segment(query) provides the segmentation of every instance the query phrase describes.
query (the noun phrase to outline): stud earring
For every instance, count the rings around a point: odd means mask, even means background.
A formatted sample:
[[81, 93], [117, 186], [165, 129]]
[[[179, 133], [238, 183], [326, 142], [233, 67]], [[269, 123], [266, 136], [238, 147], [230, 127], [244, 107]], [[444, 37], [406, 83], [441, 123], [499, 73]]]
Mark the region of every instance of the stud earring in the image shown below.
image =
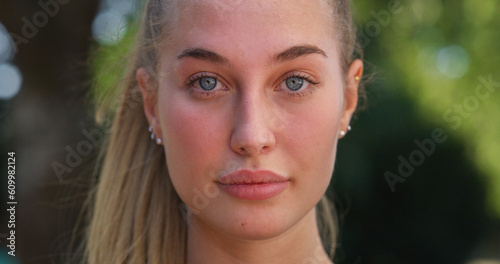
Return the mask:
[[341, 129], [340, 134], [341, 136], [345, 136], [346, 132], [342, 130]]
[[155, 138], [155, 134], [153, 132], [153, 126], [150, 125], [148, 130], [151, 134], [150, 137], [153, 141]]
[[157, 138], [156, 141], [157, 144], [160, 145], [161, 145], [162, 141], [161, 138]]
[[354, 77], [355, 81], [359, 81], [360, 80], [360, 76], [356, 76]]
[[350, 125], [348, 125], [347, 130], [348, 132], [352, 130], [350, 129], [352, 129]]

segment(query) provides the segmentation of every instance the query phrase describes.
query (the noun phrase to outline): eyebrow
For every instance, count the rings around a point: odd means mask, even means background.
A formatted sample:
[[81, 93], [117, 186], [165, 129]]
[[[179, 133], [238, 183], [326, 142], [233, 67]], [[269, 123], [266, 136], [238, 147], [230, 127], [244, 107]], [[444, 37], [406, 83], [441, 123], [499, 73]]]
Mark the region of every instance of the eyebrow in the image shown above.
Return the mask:
[[190, 57], [194, 58], [211, 62], [217, 64], [228, 64], [228, 60], [222, 56], [214, 52], [200, 48], [193, 48], [185, 50], [181, 53], [181, 54], [177, 56], [177, 59], [181, 59], [186, 57]]
[[[312, 54], [319, 54], [325, 57], [328, 57], [325, 52], [316, 46], [312, 45], [298, 45], [287, 49], [277, 54], [273, 57], [273, 61], [276, 62], [282, 63], [296, 59], [300, 57]], [[187, 57], [194, 58], [210, 62], [217, 64], [229, 64], [229, 60], [222, 56], [214, 52], [201, 48], [192, 48], [184, 50], [179, 56], [178, 54], [177, 59], [181, 59]]]
[[294, 46], [278, 54], [274, 57], [274, 61], [283, 63], [284, 62], [293, 60], [299, 57], [304, 56], [311, 54], [319, 54], [325, 56], [323, 57], [328, 57], [324, 51], [317, 47], [313, 45], [301, 45], [297, 46]]

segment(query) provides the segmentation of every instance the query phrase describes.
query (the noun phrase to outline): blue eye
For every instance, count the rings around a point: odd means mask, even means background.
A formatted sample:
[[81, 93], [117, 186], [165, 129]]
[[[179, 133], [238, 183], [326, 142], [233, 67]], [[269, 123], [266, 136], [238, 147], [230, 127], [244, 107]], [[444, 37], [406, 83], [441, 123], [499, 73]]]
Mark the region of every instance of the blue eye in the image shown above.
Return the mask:
[[217, 79], [213, 77], [204, 77], [199, 79], [199, 84], [202, 89], [208, 91], [213, 90], [217, 85]]
[[287, 88], [293, 91], [296, 91], [302, 88], [304, 84], [304, 79], [299, 77], [290, 77], [286, 79], [286, 84]]
[[224, 84], [224, 80], [216, 74], [211, 72], [199, 72], [189, 77], [184, 83], [187, 92], [192, 96], [197, 99], [206, 99], [219, 97], [225, 95], [230, 89]]
[[320, 84], [315, 78], [310, 75], [306, 73], [298, 72], [300, 73], [292, 73], [287, 74], [282, 80], [282, 81], [275, 89], [275, 91], [280, 91], [284, 95], [290, 99], [295, 98], [302, 99], [312, 94], [316, 89], [316, 85]]

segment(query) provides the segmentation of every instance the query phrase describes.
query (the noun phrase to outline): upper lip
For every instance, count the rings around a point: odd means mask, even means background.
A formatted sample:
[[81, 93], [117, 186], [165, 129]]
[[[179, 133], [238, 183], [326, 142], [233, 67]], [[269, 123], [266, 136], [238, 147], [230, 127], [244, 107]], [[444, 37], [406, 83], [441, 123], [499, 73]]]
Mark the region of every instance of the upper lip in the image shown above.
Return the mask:
[[245, 169], [232, 172], [223, 176], [218, 179], [218, 183], [230, 185], [231, 184], [239, 185], [242, 184], [254, 184], [275, 183], [284, 182], [288, 181], [288, 178], [284, 176], [278, 174], [267, 170], [261, 170], [253, 171]]

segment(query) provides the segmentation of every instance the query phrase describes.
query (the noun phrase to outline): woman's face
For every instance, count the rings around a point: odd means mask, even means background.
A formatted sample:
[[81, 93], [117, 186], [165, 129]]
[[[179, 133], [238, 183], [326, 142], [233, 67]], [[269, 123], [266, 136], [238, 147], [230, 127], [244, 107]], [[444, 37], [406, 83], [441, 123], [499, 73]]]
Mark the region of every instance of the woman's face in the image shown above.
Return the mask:
[[[325, 192], [332, 175], [339, 132], [346, 129], [357, 99], [356, 87], [341, 74], [338, 46], [327, 6], [320, 1], [304, 1], [268, 0], [254, 1], [194, 0], [178, 2], [178, 15], [172, 40], [161, 53], [157, 93], [148, 93], [144, 88], [146, 114], [157, 135], [162, 138], [169, 172], [176, 191], [198, 221], [216, 231], [247, 239], [263, 239], [281, 234], [301, 221], [313, 209]], [[239, 177], [224, 181], [221, 177], [240, 173]], [[137, 78], [144, 79], [145, 73], [140, 71]], [[278, 179], [269, 176], [269, 172], [279, 175]], [[279, 183], [264, 183], [270, 180]]]

